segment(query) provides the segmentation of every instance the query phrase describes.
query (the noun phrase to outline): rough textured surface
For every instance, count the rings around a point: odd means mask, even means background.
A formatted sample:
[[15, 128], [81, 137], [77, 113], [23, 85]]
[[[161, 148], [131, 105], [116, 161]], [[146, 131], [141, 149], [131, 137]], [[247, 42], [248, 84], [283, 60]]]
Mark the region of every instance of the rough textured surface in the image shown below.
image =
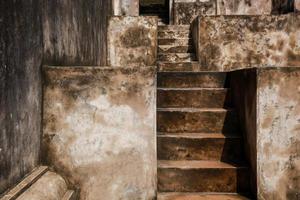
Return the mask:
[[66, 176], [72, 183], [81, 189], [80, 200], [89, 200], [108, 199], [115, 200], [122, 199], [126, 200], [139, 199], [151, 200], [155, 197], [156, 183], [156, 149], [155, 118], [155, 67], [129, 68], [78, 67], [62, 68], [49, 67], [45, 69], [44, 110], [44, 131], [43, 142], [46, 161], [62, 174]]
[[257, 176], [258, 180], [258, 199], [296, 200], [300, 198], [299, 194], [300, 188], [300, 137], [299, 131], [300, 129], [300, 69], [294, 68], [260, 69], [258, 72], [258, 100], [257, 105], [258, 119], [257, 126], [258, 130], [257, 137], [257, 154], [258, 172]]
[[220, 15], [263, 15], [270, 14], [272, 11], [272, 0], [217, 0], [217, 14]]
[[155, 65], [156, 61], [157, 53], [157, 17], [112, 17], [109, 22], [108, 34], [109, 62], [109, 66], [148, 66]]
[[291, 15], [269, 16], [228, 16], [206, 17], [201, 17], [199, 20], [198, 47], [195, 49], [199, 49], [197, 53], [200, 64], [203, 69], [210, 70], [217, 70], [222, 71], [233, 70], [239, 68], [255, 67], [274, 66], [280, 67], [293, 66], [300, 66], [300, 15]]
[[243, 134], [246, 159], [250, 165], [250, 173], [251, 189], [252, 193], [256, 198], [257, 190], [257, 181], [256, 177], [257, 173], [257, 115], [257, 69], [247, 69], [245, 70], [241, 70], [235, 71], [230, 73], [229, 77], [232, 96], [233, 102], [238, 113], [241, 130], [242, 135]]
[[67, 191], [67, 185], [65, 181], [62, 177], [57, 174], [53, 172], [48, 172], [45, 174], [35, 183], [28, 189], [19, 197], [18, 196], [17, 200], [61, 200], [64, 195]]
[[117, 16], [138, 16], [139, 14], [139, 0], [112, 0], [113, 2], [113, 7], [114, 15]]
[[106, 66], [107, 54], [106, 50], [107, 48], [107, 24], [108, 16], [112, 14], [112, 1], [94, 0], [45, 0], [43, 3], [43, 25], [42, 23], [44, 42], [44, 64], [53, 65], [93, 65], [91, 66], [99, 65]]
[[300, 0], [294, 0], [294, 6], [295, 12], [300, 12]]
[[174, 24], [178, 25], [187, 24], [185, 25], [190, 25], [192, 21], [200, 15], [216, 15], [216, 2], [213, 0], [175, 0], [173, 4], [173, 10]]
[[36, 0], [28, 0], [18, 1], [2, 0], [0, 3], [0, 128], [0, 195], [7, 189], [18, 182], [38, 164], [39, 158], [41, 123], [41, 83], [40, 70], [42, 54], [42, 32], [40, 28], [41, 18], [40, 1]]

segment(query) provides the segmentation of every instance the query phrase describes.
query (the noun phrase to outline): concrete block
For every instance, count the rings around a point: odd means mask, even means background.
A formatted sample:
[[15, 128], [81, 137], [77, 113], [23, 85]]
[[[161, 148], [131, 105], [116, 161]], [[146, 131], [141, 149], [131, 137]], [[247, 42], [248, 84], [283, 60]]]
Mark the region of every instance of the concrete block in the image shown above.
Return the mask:
[[112, 17], [109, 22], [108, 35], [108, 60], [110, 66], [150, 66], [155, 65], [156, 61], [157, 53], [157, 17]]
[[194, 38], [196, 45], [197, 57], [203, 69], [210, 70], [223, 71], [234, 70], [239, 68], [258, 67], [266, 67], [275, 66], [279, 67], [294, 66], [300, 66], [300, 16], [292, 14], [287, 15], [269, 16], [220, 16], [200, 17], [198, 23], [198, 32], [196, 32], [196, 39]]
[[156, 111], [155, 92], [155, 67], [120, 67], [116, 68], [106, 67], [45, 67], [44, 72], [45, 77], [44, 94], [44, 112], [43, 119], [44, 127], [43, 134], [44, 159], [69, 180], [72, 184], [80, 189], [80, 199], [96, 200], [101, 199], [117, 200], [122, 199], [126, 200], [139, 199], [151, 200], [155, 198], [156, 182], [156, 140], [155, 117]]
[[182, 24], [190, 25], [194, 19], [195, 19], [200, 15], [216, 15], [216, 2], [213, 0], [174, 0], [173, 6], [174, 24], [179, 25], [184, 25]]

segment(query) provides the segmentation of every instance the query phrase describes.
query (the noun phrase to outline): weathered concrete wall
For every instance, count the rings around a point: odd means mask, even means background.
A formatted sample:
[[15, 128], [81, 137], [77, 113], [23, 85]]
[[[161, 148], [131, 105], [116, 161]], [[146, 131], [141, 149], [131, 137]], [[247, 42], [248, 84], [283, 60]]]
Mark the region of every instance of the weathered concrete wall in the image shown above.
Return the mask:
[[246, 155], [246, 159], [250, 165], [250, 180], [252, 193], [256, 200], [257, 188], [257, 134], [257, 69], [250, 69], [246, 70], [240, 70], [229, 73], [230, 86], [232, 93], [232, 98], [234, 102], [234, 106], [238, 112], [242, 133], [244, 137], [244, 143]]
[[114, 16], [138, 16], [139, 14], [139, 0], [112, 0], [113, 2], [113, 6]]
[[207, 70], [211, 70], [226, 71], [240, 68], [257, 67], [266, 67], [275, 66], [279, 67], [294, 66], [300, 66], [300, 15], [288, 14], [290, 15], [268, 16], [220, 16], [200, 17], [198, 27], [198, 33], [197, 50], [198, 48], [197, 56], [201, 66]]
[[110, 66], [148, 66], [155, 65], [156, 61], [157, 53], [157, 17], [112, 17], [109, 22], [108, 33], [108, 58]]
[[200, 15], [216, 15], [216, 1], [214, 0], [174, 0], [173, 7], [173, 15], [174, 24], [181, 25], [188, 25], [192, 23], [194, 19], [195, 19]]
[[107, 59], [107, 22], [108, 18], [112, 13], [112, 0], [107, 1], [99, 0], [47, 0], [43, 2], [43, 26], [44, 48], [44, 64], [53, 65], [100, 65], [105, 66]]
[[273, 68], [271, 69], [258, 69], [258, 99], [257, 104], [258, 120], [257, 124], [258, 132], [257, 138], [258, 188], [258, 199], [294, 200], [298, 200], [300, 197], [299, 190], [300, 192], [300, 136], [299, 132], [300, 128], [300, 68]]
[[222, 0], [217, 0], [217, 14], [220, 15], [263, 15], [270, 14], [272, 11], [272, 0]]
[[39, 159], [41, 124], [41, 84], [40, 69], [42, 58], [42, 41], [41, 20], [40, 1], [36, 0], [24, 0], [20, 1], [2, 0], [0, 2], [0, 128], [0, 196], [4, 191], [18, 182], [38, 164]]
[[156, 140], [155, 115], [156, 111], [155, 104], [155, 67], [136, 67], [132, 68], [122, 67], [118, 68], [104, 67], [69, 67], [63, 68], [45, 67], [44, 111], [43, 121], [44, 127], [43, 144], [45, 161], [52, 166], [72, 183], [81, 189], [80, 200], [93, 200], [104, 199], [117, 200], [121, 199], [128, 200], [136, 199], [151, 200], [155, 197], [156, 183]]

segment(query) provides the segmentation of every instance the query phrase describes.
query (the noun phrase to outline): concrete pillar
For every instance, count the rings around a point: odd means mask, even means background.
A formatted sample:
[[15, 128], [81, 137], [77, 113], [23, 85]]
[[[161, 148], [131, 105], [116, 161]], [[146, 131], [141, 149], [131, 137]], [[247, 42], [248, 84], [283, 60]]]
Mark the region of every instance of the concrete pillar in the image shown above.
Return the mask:
[[139, 14], [139, 0], [113, 0], [113, 12], [114, 16], [138, 16]]

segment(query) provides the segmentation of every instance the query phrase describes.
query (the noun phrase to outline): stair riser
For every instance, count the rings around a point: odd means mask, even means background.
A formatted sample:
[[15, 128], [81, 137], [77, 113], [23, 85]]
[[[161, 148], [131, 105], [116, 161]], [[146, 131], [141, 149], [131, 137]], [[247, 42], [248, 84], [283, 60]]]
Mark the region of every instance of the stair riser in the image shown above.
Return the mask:
[[170, 54], [166, 53], [168, 54], [160, 54], [158, 55], [158, 59], [159, 61], [170, 62], [188, 62], [195, 61], [196, 59], [196, 58], [195, 54], [184, 53], [180, 54], [182, 53], [174, 53]]
[[248, 181], [248, 170], [245, 168], [237, 168], [239, 169], [231, 168], [220, 168], [212, 169], [208, 168], [196, 169], [172, 169], [168, 168], [164, 169], [159, 167], [158, 172], [158, 190], [161, 192], [222, 192], [226, 193], [241, 192], [246, 192], [249, 186]]
[[172, 39], [173, 38], [191, 38], [191, 35], [190, 30], [181, 31], [177, 31], [173, 30], [175, 31], [167, 30], [169, 31], [158, 31], [158, 38]]
[[211, 88], [221, 88], [225, 87], [226, 78], [226, 74], [222, 73], [158, 73], [158, 76], [157, 81], [158, 87], [167, 88], [188, 88], [192, 87]]
[[191, 39], [164, 39], [160, 38], [159, 40], [158, 38], [158, 45], [172, 45], [176, 46], [174, 45], [181, 46], [192, 45], [193, 43]]
[[200, 139], [194, 138], [185, 138], [171, 137], [159, 136], [157, 141], [158, 155], [158, 160], [203, 160], [226, 161], [239, 161], [243, 159], [243, 152], [241, 151], [242, 147], [242, 142], [241, 138], [204, 138]]
[[202, 70], [202, 68], [197, 61], [195, 62], [177, 63], [173, 63], [159, 62], [158, 64], [159, 72], [201, 72]]
[[189, 46], [159, 46], [158, 49], [158, 53], [193, 53], [194, 51], [193, 47], [191, 45]]
[[229, 107], [231, 104], [230, 92], [227, 90], [158, 90], [157, 97], [157, 103], [158, 107], [162, 108], [166, 108], [171, 107], [169, 108], [183, 107], [206, 108], [218, 108]]
[[204, 133], [235, 133], [239, 131], [237, 127], [238, 127], [237, 118], [236, 114], [233, 112], [213, 112], [209, 111], [201, 112], [191, 112], [169, 111], [158, 111], [157, 116], [157, 128], [159, 132], [167, 132], [171, 133], [182, 132], [191, 133], [195, 132]]

